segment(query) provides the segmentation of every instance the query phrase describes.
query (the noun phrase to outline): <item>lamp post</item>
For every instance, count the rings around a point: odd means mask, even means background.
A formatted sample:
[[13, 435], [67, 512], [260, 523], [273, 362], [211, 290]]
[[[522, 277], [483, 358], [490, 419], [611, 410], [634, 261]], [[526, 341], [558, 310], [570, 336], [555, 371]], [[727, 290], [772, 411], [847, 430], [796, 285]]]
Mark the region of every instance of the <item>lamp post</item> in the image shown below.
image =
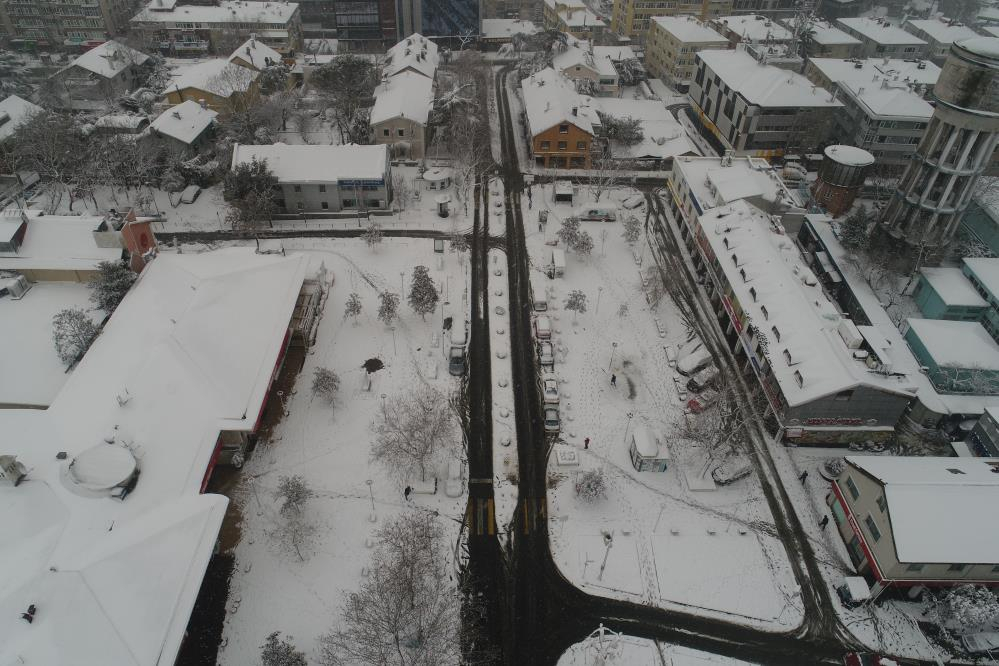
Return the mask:
[[610, 371], [613, 364], [614, 356], [618, 344], [615, 340], [615, 342], [612, 342], [612, 352], [610, 362], [608, 366], [608, 371]]
[[600, 568], [598, 575], [598, 580], [602, 580], [602, 576], [605, 569], [609, 553], [613, 543], [613, 536], [609, 533], [604, 535], [605, 553]]
[[396, 327], [391, 325], [390, 329], [392, 333], [393, 341], [393, 351], [394, 355], [397, 355], [396, 338], [395, 333]]
[[400, 298], [404, 298], [404, 275], [405, 275], [404, 271], [400, 271]]
[[373, 480], [368, 478], [365, 482], [369, 489], [369, 495], [371, 503], [371, 512], [369, 516], [369, 522], [377, 522], [377, 517], [375, 511], [375, 506], [373, 496], [373, 488], [372, 490]]
[[594, 312], [594, 315], [597, 315], [599, 311], [599, 307], [600, 301], [602, 295], [603, 287], [599, 285], [598, 290], [598, 296]]
[[380, 398], [381, 396], [383, 410], [383, 414], [385, 413], [386, 405], [385, 401], [386, 401], [387, 394], [385, 393], [381, 393]]

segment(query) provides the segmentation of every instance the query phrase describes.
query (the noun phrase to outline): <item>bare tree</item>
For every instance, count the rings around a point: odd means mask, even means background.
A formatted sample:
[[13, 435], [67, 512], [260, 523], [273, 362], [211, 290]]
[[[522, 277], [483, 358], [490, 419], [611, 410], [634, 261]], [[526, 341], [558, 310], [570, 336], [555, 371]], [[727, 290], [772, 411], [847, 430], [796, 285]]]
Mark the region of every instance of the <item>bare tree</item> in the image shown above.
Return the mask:
[[294, 552], [300, 561], [304, 561], [309, 549], [313, 544], [318, 531], [316, 526], [305, 514], [305, 506], [308, 500], [316, 495], [303, 476], [297, 475], [280, 477], [277, 489], [273, 495], [282, 502], [279, 511], [281, 517], [269, 534], [278, 546], [282, 549]]
[[307, 660], [304, 652], [297, 650], [291, 642], [280, 638], [280, 632], [275, 631], [268, 636], [265, 643], [261, 648], [261, 658], [262, 666], [307, 666]]
[[301, 514], [305, 504], [308, 500], [316, 495], [302, 475], [280, 476], [277, 490], [275, 492], [275, 497], [283, 502], [279, 510], [282, 515]]
[[365, 105], [370, 103], [374, 91], [379, 81], [380, 72], [377, 66], [369, 60], [359, 56], [343, 55], [317, 68], [310, 77], [310, 84], [327, 99], [328, 112], [337, 129], [341, 143], [366, 143], [369, 139], [367, 123], [368, 111]]
[[98, 328], [84, 310], [77, 308], [69, 308], [61, 311], [53, 317], [53, 339], [55, 347], [60, 359], [65, 365], [70, 366], [83, 356], [98, 334]]
[[573, 321], [577, 321], [577, 314], [587, 312], [587, 298], [584, 292], [580, 290], [572, 290], [569, 294], [564, 306], [565, 309], [573, 312]]
[[363, 237], [369, 248], [374, 248], [382, 242], [383, 236], [381, 230], [381, 226], [372, 219], [367, 226]]
[[399, 304], [399, 295], [386, 290], [379, 294], [380, 302], [378, 313], [378, 319], [384, 322], [388, 326], [397, 316]]
[[45, 110], [31, 115], [18, 126], [0, 154], [8, 173], [16, 173], [20, 171], [30, 171], [38, 173], [48, 200], [48, 212], [55, 212], [64, 196], [69, 197], [69, 207], [72, 211], [76, 198], [73, 184], [77, 177], [87, 169], [86, 144], [80, 127], [71, 116]]
[[420, 470], [421, 480], [425, 481], [428, 469], [432, 468], [448, 456], [456, 455], [461, 447], [455, 416], [446, 397], [439, 391], [430, 387], [422, 387], [416, 391], [395, 397], [385, 404], [379, 419], [372, 425], [376, 436], [371, 455], [373, 460], [384, 465], [391, 473], [405, 475], [415, 466]]
[[345, 307], [344, 318], [353, 316], [355, 324], [357, 317], [362, 311], [362, 303], [358, 294], [356, 293], [351, 293], [348, 299]]
[[322, 367], [317, 367], [314, 371], [312, 387], [312, 392], [314, 396], [318, 396], [323, 398], [332, 406], [340, 387], [340, 379], [336, 372], [330, 369]]
[[606, 497], [606, 482], [605, 477], [601, 468], [596, 468], [583, 471], [579, 474], [575, 484], [575, 493], [582, 499], [588, 502], [592, 502], [602, 498]]
[[668, 293], [667, 286], [666, 277], [662, 269], [656, 265], [652, 265], [645, 269], [643, 285], [646, 298], [651, 307], [656, 307], [664, 296]]
[[598, 203], [604, 194], [617, 187], [622, 183], [621, 165], [617, 164], [607, 150], [592, 160], [591, 169], [586, 172], [587, 179], [585, 183], [580, 183]]
[[716, 402], [699, 413], [686, 414], [678, 424], [676, 430], [680, 438], [698, 446], [704, 451], [706, 458], [702, 474], [706, 474], [713, 463], [737, 451], [744, 444], [746, 425], [748, 419], [739, 403], [729, 392], [723, 379], [719, 378], [718, 383], [722, 388]]
[[629, 245], [634, 245], [638, 240], [642, 231], [642, 225], [639, 219], [633, 215], [628, 215], [623, 221], [623, 227], [622, 236]]

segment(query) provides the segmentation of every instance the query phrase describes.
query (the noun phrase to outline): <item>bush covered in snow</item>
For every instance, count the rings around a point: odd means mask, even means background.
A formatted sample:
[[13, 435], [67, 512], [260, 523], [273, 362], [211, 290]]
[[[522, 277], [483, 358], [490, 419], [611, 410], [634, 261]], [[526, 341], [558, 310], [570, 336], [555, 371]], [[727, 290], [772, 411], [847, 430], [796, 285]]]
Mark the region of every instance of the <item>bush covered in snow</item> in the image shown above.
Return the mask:
[[98, 329], [84, 310], [76, 308], [63, 309], [53, 317], [53, 338], [56, 350], [61, 361], [69, 367], [77, 360], [85, 353], [97, 335]]
[[91, 291], [90, 300], [107, 313], [111, 314], [121, 302], [138, 277], [122, 262], [103, 261], [98, 265], [99, 273], [89, 284]]
[[575, 484], [575, 490], [577, 495], [582, 499], [586, 501], [591, 502], [606, 496], [606, 482], [602, 470], [598, 469], [590, 469], [579, 474]]

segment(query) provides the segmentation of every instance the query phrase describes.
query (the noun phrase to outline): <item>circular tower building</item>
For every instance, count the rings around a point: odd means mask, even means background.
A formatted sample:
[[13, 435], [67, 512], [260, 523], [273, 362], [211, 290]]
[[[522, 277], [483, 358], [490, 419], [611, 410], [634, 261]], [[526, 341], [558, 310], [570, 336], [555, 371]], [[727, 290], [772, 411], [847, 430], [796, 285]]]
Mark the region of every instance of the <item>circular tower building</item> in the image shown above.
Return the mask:
[[936, 107], [928, 127], [899, 184], [882, 221], [888, 233], [915, 246], [932, 248], [946, 245], [953, 237], [968, 205], [979, 177], [988, 165], [999, 136], [999, 37], [976, 37], [953, 43], [934, 91]]
[[849, 210], [864, 184], [865, 179], [875, 161], [874, 155], [863, 149], [846, 145], [831, 145], [824, 149], [824, 159], [819, 168], [818, 177], [812, 189], [815, 200], [824, 206], [831, 216], [837, 217]]

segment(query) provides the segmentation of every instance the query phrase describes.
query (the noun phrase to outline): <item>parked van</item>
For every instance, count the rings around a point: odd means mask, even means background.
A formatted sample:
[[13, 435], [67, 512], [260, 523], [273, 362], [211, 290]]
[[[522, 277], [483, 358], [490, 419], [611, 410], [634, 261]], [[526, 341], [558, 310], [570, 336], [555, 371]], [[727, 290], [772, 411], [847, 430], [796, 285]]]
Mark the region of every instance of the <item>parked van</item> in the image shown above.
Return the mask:
[[449, 374], [456, 376], [464, 375], [468, 332], [467, 322], [463, 305], [454, 314], [449, 335], [450, 343], [448, 347], [448, 362]]
[[543, 315], [537, 317], [534, 321], [535, 335], [538, 340], [550, 340], [552, 331], [551, 322], [548, 316]]
[[535, 280], [531, 279], [531, 297], [533, 310], [537, 312], [544, 312], [548, 310], [548, 303], [545, 288], [535, 289]]

